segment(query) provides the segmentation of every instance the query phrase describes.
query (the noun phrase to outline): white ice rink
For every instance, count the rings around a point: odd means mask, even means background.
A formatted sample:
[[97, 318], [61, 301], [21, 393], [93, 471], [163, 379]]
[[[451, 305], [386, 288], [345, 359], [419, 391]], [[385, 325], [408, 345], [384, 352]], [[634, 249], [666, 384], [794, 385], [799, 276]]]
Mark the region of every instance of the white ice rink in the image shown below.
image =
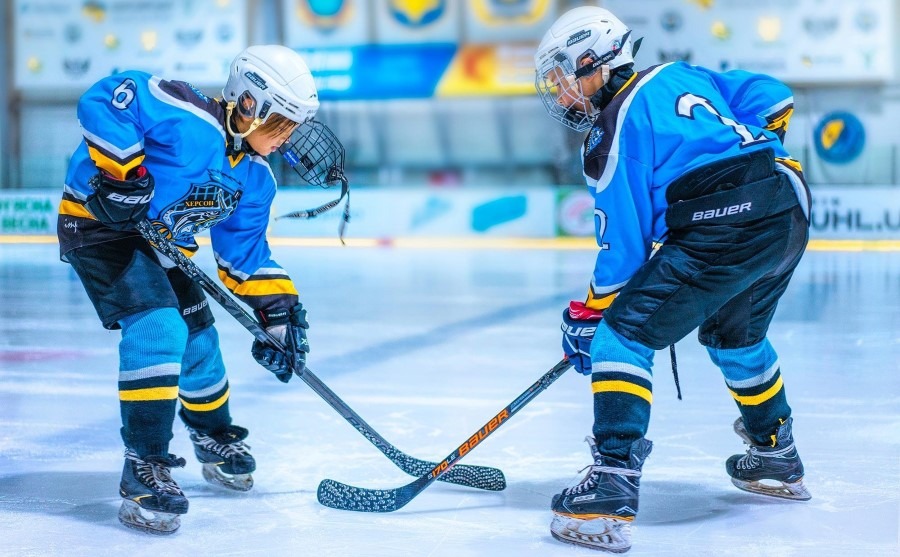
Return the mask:
[[[550, 496], [578, 479], [591, 458], [583, 438], [592, 428], [590, 381], [571, 370], [461, 461], [502, 468], [509, 484], [504, 492], [487, 492], [435, 483], [395, 514], [366, 514], [328, 509], [315, 501], [318, 481], [329, 478], [364, 487], [394, 488], [412, 481], [298, 379], [284, 386], [250, 358], [250, 334], [220, 308], [214, 307], [232, 388], [231, 407], [235, 422], [251, 429], [249, 443], [258, 462], [255, 488], [247, 494], [221, 492], [203, 481], [184, 429], [177, 422], [171, 451], [188, 459], [188, 466], [174, 473], [192, 504], [178, 534], [157, 538], [123, 528], [116, 518], [122, 457], [116, 388], [118, 332], [103, 331], [75, 274], [57, 259], [56, 245], [0, 244], [0, 556], [279, 556], [574, 556], [600, 553], [559, 543], [548, 534]], [[677, 401], [667, 351], [657, 354], [653, 412], [648, 436], [656, 445], [645, 466], [631, 556], [900, 556], [900, 254], [893, 252], [808, 252], [781, 304], [769, 335], [779, 355], [812, 501], [791, 502], [745, 493], [732, 486], [723, 468], [726, 457], [744, 450], [731, 425], [738, 412], [720, 376], [692, 335], [677, 344], [683, 401]], [[309, 313], [310, 368], [387, 440], [414, 457], [431, 460], [442, 459], [560, 359], [559, 315], [570, 298], [583, 298], [594, 258], [592, 251], [360, 248], [304, 248], [275, 246], [276, 258], [293, 274]], [[209, 247], [195, 258], [209, 272], [213, 271]]]

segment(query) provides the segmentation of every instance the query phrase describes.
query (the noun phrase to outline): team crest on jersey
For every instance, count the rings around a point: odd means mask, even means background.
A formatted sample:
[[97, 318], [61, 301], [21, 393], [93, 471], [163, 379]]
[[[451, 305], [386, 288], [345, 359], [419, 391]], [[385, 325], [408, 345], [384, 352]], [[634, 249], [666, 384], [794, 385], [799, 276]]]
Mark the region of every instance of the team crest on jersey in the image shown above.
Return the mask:
[[224, 220], [233, 213], [242, 194], [242, 185], [237, 180], [218, 171], [208, 169], [209, 181], [202, 183], [192, 183], [189, 191], [186, 196], [162, 212], [159, 219], [176, 239], [189, 239], [194, 235], [207, 229]]
[[586, 153], [589, 153], [595, 149], [599, 145], [602, 140], [604, 135], [604, 131], [598, 127], [593, 127], [588, 135], [587, 142]]

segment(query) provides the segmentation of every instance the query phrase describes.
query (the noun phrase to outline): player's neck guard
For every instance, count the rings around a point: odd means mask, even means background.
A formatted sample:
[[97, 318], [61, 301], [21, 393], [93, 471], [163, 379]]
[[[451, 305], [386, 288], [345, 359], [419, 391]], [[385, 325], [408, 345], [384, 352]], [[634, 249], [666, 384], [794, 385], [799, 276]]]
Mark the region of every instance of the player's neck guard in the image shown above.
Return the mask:
[[629, 64], [612, 70], [609, 78], [605, 84], [595, 94], [590, 97], [590, 103], [599, 110], [603, 110], [631, 77], [635, 73], [631, 64]]

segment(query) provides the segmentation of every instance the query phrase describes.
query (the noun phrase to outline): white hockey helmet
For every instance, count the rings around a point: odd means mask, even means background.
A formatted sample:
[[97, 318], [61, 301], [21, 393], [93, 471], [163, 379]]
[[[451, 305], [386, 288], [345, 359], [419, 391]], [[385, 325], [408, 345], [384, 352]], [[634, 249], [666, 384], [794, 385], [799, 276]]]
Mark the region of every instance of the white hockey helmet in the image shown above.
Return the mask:
[[[319, 106], [317, 91], [311, 72], [302, 57], [292, 49], [279, 45], [255, 45], [245, 49], [233, 60], [222, 96], [227, 103], [228, 116], [225, 121], [229, 131], [235, 138], [236, 147], [240, 147], [240, 141], [273, 114], [279, 114], [299, 124], [314, 118]], [[241, 135], [231, 128], [231, 112], [235, 107], [244, 118], [253, 119], [250, 128]]]
[[[583, 93], [578, 79], [594, 74], [598, 69], [604, 73], [603, 82], [607, 81], [610, 70], [633, 62], [633, 43], [630, 30], [614, 15], [606, 9], [590, 6], [585, 6], [572, 9], [561, 16], [544, 35], [535, 54], [536, 88], [547, 110], [554, 119], [577, 131], [585, 131], [591, 127], [597, 111]], [[581, 62], [589, 57], [594, 61], [590, 64], [580, 68]]]

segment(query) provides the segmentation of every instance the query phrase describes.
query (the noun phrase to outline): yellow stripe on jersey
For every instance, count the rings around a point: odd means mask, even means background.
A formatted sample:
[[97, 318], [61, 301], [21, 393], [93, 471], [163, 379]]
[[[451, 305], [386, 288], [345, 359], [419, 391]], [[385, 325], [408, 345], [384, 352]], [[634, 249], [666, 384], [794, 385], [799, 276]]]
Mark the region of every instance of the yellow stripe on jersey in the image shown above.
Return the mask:
[[730, 389], [729, 391], [735, 400], [742, 405], [747, 406], [754, 406], [759, 405], [767, 401], [776, 395], [783, 388], [783, 381], [780, 375], [773, 385], [765, 391], [757, 395], [745, 396], [739, 395]]
[[94, 216], [82, 204], [72, 201], [64, 200], [60, 202], [59, 213], [63, 215], [85, 218], [96, 220]]
[[194, 403], [188, 402], [182, 397], [180, 397], [181, 404], [188, 410], [200, 412], [208, 411], [212, 411], [217, 409], [227, 402], [230, 392], [230, 388], [225, 390], [224, 394], [216, 400], [205, 403]]
[[137, 402], [146, 401], [169, 400], [175, 400], [178, 395], [178, 386], [172, 386], [170, 387], [158, 387], [129, 390], [120, 390], [119, 395], [120, 401]]
[[775, 158], [776, 161], [785, 165], [795, 170], [796, 172], [801, 173], [803, 172], [802, 167], [799, 161], [789, 158]]
[[97, 167], [105, 171], [118, 180], [124, 180], [129, 171], [141, 165], [144, 159], [144, 155], [137, 156], [123, 163], [111, 158], [92, 146], [88, 146], [88, 150], [91, 158]]
[[592, 392], [595, 394], [602, 392], [618, 392], [631, 394], [642, 398], [652, 405], [652, 394], [650, 390], [639, 385], [625, 381], [613, 380], [615, 381], [597, 381], [592, 383]]
[[619, 292], [617, 292], [598, 298], [594, 297], [593, 291], [589, 290], [585, 306], [591, 309], [598, 310], [605, 310], [612, 304]]
[[224, 270], [219, 270], [218, 275], [223, 284], [236, 295], [243, 296], [255, 296], [278, 295], [286, 294], [299, 295], [293, 283], [290, 279], [279, 279], [247, 280], [241, 283], [232, 278]]
[[782, 113], [768, 120], [768, 124], [766, 125], [766, 129], [772, 131], [782, 129], [786, 132], [788, 130], [790, 118], [792, 117], [794, 109], [790, 108]]

